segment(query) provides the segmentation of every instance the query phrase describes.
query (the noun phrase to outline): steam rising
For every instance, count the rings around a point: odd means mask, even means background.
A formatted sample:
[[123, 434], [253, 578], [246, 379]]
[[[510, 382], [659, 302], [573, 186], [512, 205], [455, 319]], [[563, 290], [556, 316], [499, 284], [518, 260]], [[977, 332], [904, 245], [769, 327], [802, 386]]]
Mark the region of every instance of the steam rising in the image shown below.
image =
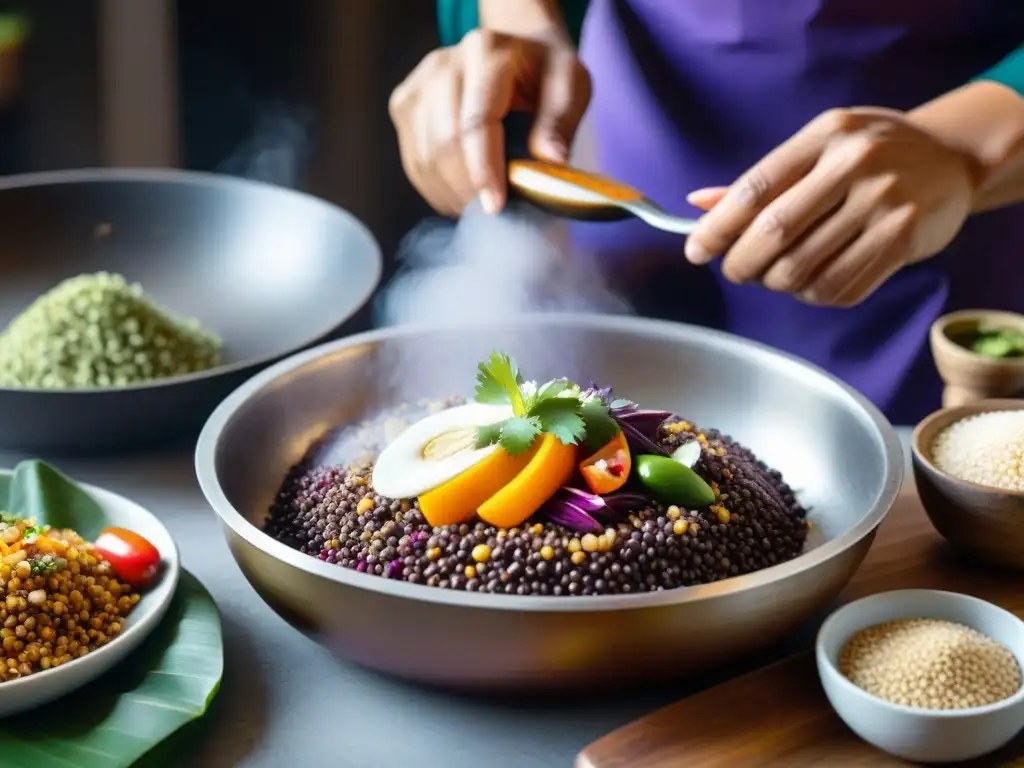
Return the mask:
[[251, 135], [217, 168], [218, 172], [250, 179], [289, 188], [302, 188], [307, 163], [313, 147], [312, 121], [305, 111], [295, 107], [282, 105], [274, 105], [262, 108]]
[[[378, 370], [392, 371], [389, 401], [414, 402], [426, 396], [441, 397], [454, 394], [470, 394], [455, 381], [469, 382], [479, 360], [493, 348], [506, 349], [528, 366], [530, 379], [581, 374], [592, 367], [596, 351], [562, 331], [554, 338], [535, 332], [523, 337], [504, 324], [527, 314], [582, 312], [623, 314], [632, 311], [628, 303], [610, 289], [593, 258], [569, 251], [565, 225], [522, 203], [509, 206], [501, 215], [488, 215], [474, 202], [456, 224], [434, 218], [421, 223], [406, 236], [398, 250], [399, 273], [378, 296], [374, 309], [377, 326], [454, 326], [450, 342], [423, 349], [413, 344], [392, 345], [380, 354], [396, 358], [378, 361]], [[479, 334], [469, 346], [460, 330], [493, 323], [499, 326], [486, 335], [485, 346]]]
[[514, 204], [499, 216], [488, 215], [474, 202], [456, 224], [437, 220], [426, 220], [409, 233], [398, 248], [399, 273], [381, 295], [376, 308], [378, 325], [439, 324], [470, 324], [508, 319], [532, 312], [580, 312], [629, 313], [629, 303], [609, 289], [594, 261], [580, 254], [570, 254], [567, 243], [557, 241], [559, 227], [544, 215], [522, 204]]
[[[602, 271], [590, 256], [570, 252], [565, 226], [525, 204], [513, 203], [498, 217], [484, 213], [478, 202], [471, 204], [457, 223], [435, 218], [422, 222], [406, 235], [397, 251], [398, 273], [377, 297], [374, 307], [375, 325], [448, 325], [464, 327], [514, 319], [532, 313], [584, 312], [624, 314], [632, 311], [628, 303], [608, 287]], [[311, 119], [303, 110], [282, 105], [263, 108], [250, 137], [223, 162], [217, 171], [290, 188], [301, 188], [313, 144]], [[392, 381], [367, 380], [367, 392], [379, 391], [383, 384], [393, 389], [386, 399], [395, 402], [415, 402], [426, 396], [451, 396], [451, 371], [463, 371], [470, 379], [480, 353], [457, 344], [444, 348], [444, 364], [437, 359], [439, 350], [419, 350], [407, 344], [391, 346], [386, 352], [402, 359], [377, 361], [374, 370], [394, 372]], [[576, 367], [573, 354], [585, 359], [590, 352], [570, 343], [564, 333], [557, 345], [534, 333], [529, 341], [530, 369], [536, 375], [569, 375]], [[359, 433], [350, 428], [330, 437], [317, 451], [319, 464], [341, 464], [356, 458]], [[521, 346], [504, 336], [489, 338], [489, 344]]]

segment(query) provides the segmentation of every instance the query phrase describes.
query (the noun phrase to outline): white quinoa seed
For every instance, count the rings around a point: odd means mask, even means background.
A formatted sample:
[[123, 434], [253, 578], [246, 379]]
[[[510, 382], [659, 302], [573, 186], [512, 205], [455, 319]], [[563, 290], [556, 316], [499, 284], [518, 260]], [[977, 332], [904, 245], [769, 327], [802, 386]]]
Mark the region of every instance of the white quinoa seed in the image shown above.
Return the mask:
[[954, 422], [939, 433], [931, 447], [931, 459], [940, 470], [959, 479], [994, 488], [1016, 491], [1024, 491], [1024, 410], [1018, 411], [996, 411], [978, 414]]
[[854, 684], [869, 693], [891, 703], [918, 708], [953, 710], [979, 707], [1005, 700], [1019, 691], [1022, 685], [1021, 669], [1015, 657], [1004, 645], [969, 627], [952, 622], [932, 619], [907, 619], [883, 623], [857, 632], [840, 652], [839, 671]]

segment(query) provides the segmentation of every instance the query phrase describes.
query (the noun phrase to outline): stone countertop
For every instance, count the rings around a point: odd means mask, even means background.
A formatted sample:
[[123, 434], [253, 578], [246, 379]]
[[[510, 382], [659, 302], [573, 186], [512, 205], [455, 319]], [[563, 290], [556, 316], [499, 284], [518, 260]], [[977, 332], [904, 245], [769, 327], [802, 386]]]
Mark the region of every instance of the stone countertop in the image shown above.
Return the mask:
[[[194, 475], [191, 450], [181, 449], [168, 453], [116, 460], [73, 460], [57, 462], [64, 471], [79, 480], [116, 491], [149, 508], [163, 520], [180, 546], [184, 566], [200, 579], [216, 599], [223, 617], [226, 673], [214, 709], [196, 738], [188, 742], [189, 755], [198, 768], [273, 768], [326, 765], [360, 768], [408, 768], [412, 766], [444, 766], [448, 768], [536, 768], [572, 766], [575, 754], [592, 740], [715, 681], [711, 679], [631, 696], [537, 704], [462, 697], [410, 686], [335, 660], [326, 650], [291, 628], [261, 601], [234, 564], [216, 519], [203, 498]], [[0, 466], [12, 466], [24, 456], [0, 453]], [[717, 679], [746, 670], [733, 668]], [[899, 430], [906, 445], [910, 430]]]

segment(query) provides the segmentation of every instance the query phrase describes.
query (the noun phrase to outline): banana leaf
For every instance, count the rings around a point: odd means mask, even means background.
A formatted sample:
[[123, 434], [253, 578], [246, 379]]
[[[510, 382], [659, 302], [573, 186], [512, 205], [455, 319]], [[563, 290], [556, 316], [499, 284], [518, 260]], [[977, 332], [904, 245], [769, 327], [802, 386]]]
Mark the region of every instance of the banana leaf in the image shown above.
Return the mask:
[[137, 652], [110, 673], [68, 697], [27, 713], [0, 722], [0, 763], [6, 768], [128, 768], [184, 725], [205, 714], [218, 689], [223, 669], [220, 617], [212, 598], [196, 578], [183, 571], [179, 587], [165, 619]]
[[[65, 698], [26, 713], [0, 721], [0, 764], [5, 768], [128, 768], [187, 724], [205, 714], [217, 692], [223, 672], [223, 651], [220, 615], [212, 597], [195, 577], [183, 570], [175, 597], [163, 621], [137, 651], [111, 672]], [[6, 510], [54, 525], [69, 525], [90, 538], [104, 526], [103, 511], [69, 479], [41, 461], [19, 463], [12, 477], [0, 476], [0, 502], [6, 499]]]
[[93, 540], [110, 524], [103, 509], [72, 480], [50, 465], [38, 460], [27, 460], [19, 463], [11, 476], [0, 475], [0, 501], [6, 501], [1, 510], [20, 518], [34, 518], [41, 524], [47, 524], [57, 528], [71, 528], [87, 540]]

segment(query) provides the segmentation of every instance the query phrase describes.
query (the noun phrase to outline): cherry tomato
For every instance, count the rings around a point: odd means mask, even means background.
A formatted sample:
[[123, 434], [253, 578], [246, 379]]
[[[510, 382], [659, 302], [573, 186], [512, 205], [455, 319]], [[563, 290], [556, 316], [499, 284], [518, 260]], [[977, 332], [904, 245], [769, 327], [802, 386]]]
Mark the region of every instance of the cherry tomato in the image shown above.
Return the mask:
[[632, 467], [631, 455], [624, 433], [620, 431], [609, 442], [579, 465], [580, 472], [592, 492], [599, 495], [609, 494], [621, 488], [628, 480]]
[[117, 578], [134, 587], [143, 587], [148, 585], [158, 573], [160, 565], [160, 555], [155, 546], [142, 536], [123, 528], [111, 527], [102, 531], [94, 544], [97, 555], [109, 562]]

